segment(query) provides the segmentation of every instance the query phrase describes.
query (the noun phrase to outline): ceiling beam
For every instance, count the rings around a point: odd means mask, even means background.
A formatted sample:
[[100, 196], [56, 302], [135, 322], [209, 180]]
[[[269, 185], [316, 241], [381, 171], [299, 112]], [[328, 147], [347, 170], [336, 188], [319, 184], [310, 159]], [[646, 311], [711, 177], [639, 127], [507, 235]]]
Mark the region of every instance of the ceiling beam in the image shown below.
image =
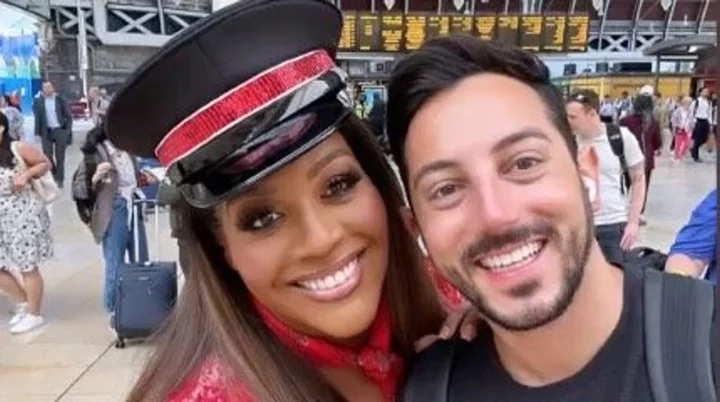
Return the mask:
[[696, 31], [697, 35], [698, 34], [700, 33], [702, 29], [702, 25], [704, 24], [708, 10], [711, 0], [703, 0], [703, 2], [701, 6], [702, 8], [697, 20]]
[[673, 19], [676, 7], [678, 0], [672, 0], [672, 2], [670, 8], [666, 13], [664, 29], [663, 34], [663, 40], [667, 39], [669, 32], [670, 28], [670, 24]]
[[608, 13], [611, 0], [604, 0], [603, 11], [600, 22], [598, 40], [598, 50], [602, 50], [602, 41], [604, 34], [605, 24], [607, 19], [607, 15]]
[[635, 50], [635, 45], [637, 34], [638, 29], [637, 25], [641, 15], [642, 7], [643, 9], [644, 0], [636, 0], [634, 13], [632, 23], [631, 33], [630, 40], [630, 50], [633, 51]]

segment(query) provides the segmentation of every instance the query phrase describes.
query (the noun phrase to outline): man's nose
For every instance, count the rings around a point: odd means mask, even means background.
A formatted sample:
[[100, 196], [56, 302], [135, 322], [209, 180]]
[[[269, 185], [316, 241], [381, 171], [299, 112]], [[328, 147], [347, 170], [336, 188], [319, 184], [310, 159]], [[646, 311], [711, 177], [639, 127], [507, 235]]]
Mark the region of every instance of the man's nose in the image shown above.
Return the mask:
[[498, 177], [482, 180], [476, 179], [474, 195], [475, 199], [473, 206], [476, 215], [483, 226], [483, 230], [493, 232], [502, 231], [518, 224], [520, 213], [520, 202], [523, 198], [518, 196], [509, 187], [510, 185]]

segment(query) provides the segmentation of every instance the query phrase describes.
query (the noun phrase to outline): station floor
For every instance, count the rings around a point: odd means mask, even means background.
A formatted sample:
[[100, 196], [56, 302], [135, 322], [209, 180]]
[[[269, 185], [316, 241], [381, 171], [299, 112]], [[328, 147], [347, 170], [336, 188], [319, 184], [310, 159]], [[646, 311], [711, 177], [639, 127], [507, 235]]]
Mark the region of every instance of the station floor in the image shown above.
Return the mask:
[[[8, 333], [7, 322], [11, 305], [7, 298], [0, 296], [0, 402], [118, 402], [123, 400], [142, 366], [148, 347], [144, 345], [133, 345], [121, 350], [113, 347], [114, 338], [102, 308], [103, 265], [100, 248], [94, 243], [88, 230], [78, 219], [71, 198], [67, 195], [50, 207], [53, 221], [56, 255], [42, 270], [45, 280], [44, 316], [48, 322], [43, 328], [28, 334], [12, 336]], [[691, 210], [715, 185], [715, 155], [703, 152], [706, 162], [697, 164], [691, 161], [676, 163], [664, 155], [653, 175], [646, 216], [648, 224], [642, 228], [640, 243], [665, 250], [669, 247], [678, 229], [686, 220]], [[166, 216], [161, 214], [161, 241], [159, 253], [162, 259], [175, 259], [176, 249], [169, 233]], [[67, 164], [70, 176], [80, 159], [79, 145], [88, 124], [79, 123], [74, 146], [69, 149]]]

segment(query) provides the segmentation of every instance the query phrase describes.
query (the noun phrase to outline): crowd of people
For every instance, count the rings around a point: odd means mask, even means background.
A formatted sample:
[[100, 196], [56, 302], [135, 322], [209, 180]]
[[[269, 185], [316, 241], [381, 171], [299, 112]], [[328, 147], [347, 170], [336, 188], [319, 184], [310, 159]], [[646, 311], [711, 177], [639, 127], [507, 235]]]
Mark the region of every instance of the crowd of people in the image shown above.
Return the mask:
[[[151, 179], [139, 169], [135, 155], [156, 157], [166, 171], [176, 231], [182, 246], [186, 282], [172, 313], [156, 338], [152, 354], [129, 395], [128, 401], [478, 401], [715, 401], [715, 379], [720, 377], [720, 356], [709, 337], [718, 331], [718, 298], [715, 294], [716, 192], [699, 204], [665, 259], [646, 259], [635, 248], [657, 155], [669, 147], [667, 133], [697, 161], [718, 113], [707, 90], [671, 109], [650, 86], [609, 105], [589, 89], [562, 96], [539, 57], [509, 45], [460, 35], [433, 39], [398, 63], [389, 82], [387, 104], [378, 98], [376, 112], [356, 109], [347, 93], [346, 77], [333, 60], [344, 20], [333, 3], [314, 0], [250, 0], [226, 7], [187, 29], [142, 65], [102, 112], [82, 148], [84, 158], [72, 183], [74, 198], [86, 201], [81, 213], [105, 255], [105, 308], [113, 326], [115, 275], [130, 242], [134, 191]], [[36, 129], [45, 153], [26, 145], [15, 146], [29, 169], [20, 172], [9, 137], [0, 146], [0, 215], [0, 286], [18, 301], [20, 323], [41, 319], [32, 273], [51, 253], [52, 243], [37, 235], [47, 223], [27, 182], [50, 170], [62, 187], [64, 146], [73, 140], [62, 102], [48, 82], [36, 104]], [[34, 213], [27, 222], [36, 223], [22, 238], [34, 253], [6, 254], [5, 221], [17, 226], [17, 204]], [[239, 37], [273, 38], [274, 47], [261, 39], [236, 47]], [[222, 74], [207, 74], [208, 65], [196, 60], [210, 60], [222, 68]], [[0, 118], [0, 135], [11, 130], [6, 118]], [[377, 143], [385, 137], [386, 156]]]
[[[73, 119], [66, 99], [55, 92], [52, 82], [45, 82], [33, 102], [34, 129], [25, 130], [25, 119], [20, 109], [18, 99], [10, 95], [0, 98], [0, 208], [0, 289], [11, 298], [15, 306], [9, 325], [10, 332], [14, 334], [29, 332], [43, 325], [45, 321], [41, 313], [43, 294], [43, 279], [39, 269], [53, 254], [53, 241], [50, 218], [46, 204], [31, 183], [50, 171], [59, 191], [67, 184], [65, 156], [69, 145], [73, 144]], [[111, 321], [114, 309], [115, 270], [125, 261], [126, 253], [135, 257], [130, 228], [134, 222], [130, 217], [132, 198], [138, 187], [153, 181], [140, 172], [136, 158], [114, 147], [105, 137], [100, 127], [108, 106], [108, 96], [96, 87], [89, 90], [90, 119], [96, 128], [88, 134], [81, 149], [85, 156], [81, 164], [83, 173], [87, 172], [92, 195], [89, 205], [78, 200], [78, 210], [97, 243], [101, 244], [105, 266], [104, 305]], [[68, 196], [75, 197], [75, 187]], [[142, 255], [148, 254], [144, 246]]]

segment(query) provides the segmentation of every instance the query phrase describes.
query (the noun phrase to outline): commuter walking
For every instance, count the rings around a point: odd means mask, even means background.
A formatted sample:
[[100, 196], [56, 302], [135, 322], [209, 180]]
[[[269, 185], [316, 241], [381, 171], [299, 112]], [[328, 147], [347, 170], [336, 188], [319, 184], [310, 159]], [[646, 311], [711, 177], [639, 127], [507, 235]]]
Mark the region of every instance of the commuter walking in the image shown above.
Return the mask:
[[691, 140], [690, 136], [693, 131], [694, 120], [691, 114], [690, 106], [693, 100], [689, 97], [685, 97], [677, 108], [673, 112], [671, 119], [671, 123], [674, 137], [674, 159], [677, 161], [682, 160], [685, 156], [690, 145]]
[[65, 159], [66, 147], [72, 143], [72, 130], [73, 120], [66, 100], [55, 92], [52, 82], [44, 82], [41, 93], [34, 101], [33, 110], [35, 117], [35, 135], [41, 139], [43, 151], [48, 159], [52, 164], [53, 175], [59, 187], [63, 187], [65, 176]]
[[693, 144], [691, 150], [691, 156], [695, 162], [701, 162], [699, 155], [699, 149], [707, 142], [710, 131], [710, 128], [712, 116], [712, 105], [709, 96], [709, 92], [708, 88], [703, 88], [700, 93], [699, 97], [695, 101], [691, 109], [694, 120], [694, 126], [692, 134]]

